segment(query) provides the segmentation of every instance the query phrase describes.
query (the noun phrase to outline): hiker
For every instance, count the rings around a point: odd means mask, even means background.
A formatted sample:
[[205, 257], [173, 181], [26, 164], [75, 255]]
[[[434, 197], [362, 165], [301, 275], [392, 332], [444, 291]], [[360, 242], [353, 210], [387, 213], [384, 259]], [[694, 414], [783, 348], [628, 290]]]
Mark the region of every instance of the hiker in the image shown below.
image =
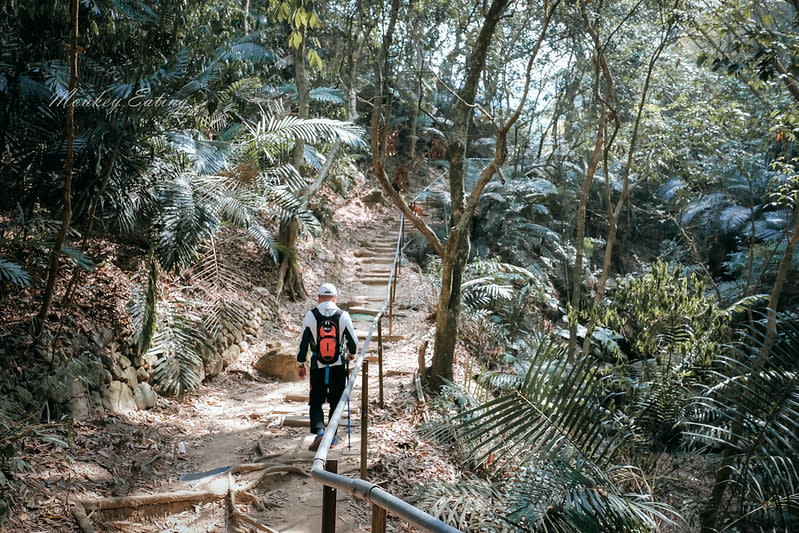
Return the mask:
[[[345, 311], [339, 309], [336, 304], [337, 290], [333, 284], [325, 283], [320, 286], [318, 294], [318, 305], [304, 316], [302, 335], [297, 356], [298, 372], [301, 379], [305, 378], [308, 373], [308, 366], [306, 360], [308, 349], [311, 347], [309, 404], [310, 432], [316, 436], [309, 449], [315, 451], [318, 447], [324, 434], [324, 422], [323, 405], [326, 400], [329, 404], [328, 423], [341, 397], [347, 382], [347, 369], [343, 349], [345, 345], [348, 352], [346, 361], [351, 361], [356, 353], [358, 340], [350, 315]], [[334, 437], [333, 444], [338, 440]]]

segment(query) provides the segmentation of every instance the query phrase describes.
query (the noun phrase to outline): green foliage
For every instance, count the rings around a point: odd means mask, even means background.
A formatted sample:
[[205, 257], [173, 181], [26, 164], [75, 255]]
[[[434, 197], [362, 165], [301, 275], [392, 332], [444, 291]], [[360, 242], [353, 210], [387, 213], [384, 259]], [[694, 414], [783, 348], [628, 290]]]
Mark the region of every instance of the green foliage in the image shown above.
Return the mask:
[[27, 287], [31, 282], [31, 276], [19, 265], [12, 261], [0, 258], [0, 280], [6, 280], [21, 287]]
[[[424, 428], [425, 433], [455, 446], [473, 468], [482, 472], [492, 482], [480, 491], [463, 490], [479, 500], [472, 505], [475, 513], [468, 518], [494, 531], [598, 531], [602, 530], [647, 531], [659, 520], [669, 521], [665, 514], [669, 508], [652, 501], [650, 493], [632, 491], [629, 480], [632, 469], [618, 466], [619, 452], [631, 436], [607, 406], [604, 380], [593, 358], [572, 362], [566, 360], [564, 348], [551, 340], [542, 342], [527, 363], [527, 373], [515, 389], [482, 403], [450, 393], [445, 395], [446, 401], [438, 404], [445, 416]], [[443, 516], [461, 509], [445, 496], [456, 489], [435, 489], [423, 499]]]
[[204, 337], [200, 324], [199, 317], [170, 303], [161, 301], [158, 313], [158, 323], [149, 348], [145, 356], [154, 356], [157, 360], [153, 368], [153, 385], [159, 393], [167, 396], [180, 395], [198, 388], [201, 378], [203, 361], [197, 347], [203, 343]]
[[602, 309], [598, 322], [632, 340], [634, 355], [643, 359], [656, 358], [668, 366], [679, 365], [687, 355], [694, 361], [709, 361], [728, 336], [729, 313], [719, 307], [715, 300], [707, 294], [707, 285], [695, 274], [683, 276], [679, 267], [671, 267], [663, 262], [655, 262], [647, 274], [622, 280], [614, 296], [613, 305]]
[[794, 511], [799, 480], [796, 451], [799, 447], [799, 419], [796, 408], [799, 397], [799, 376], [796, 353], [799, 348], [799, 320], [796, 315], [781, 315], [779, 322], [780, 337], [765, 361], [759, 357], [764, 338], [760, 324], [750, 328], [735, 342], [716, 356], [712, 369], [708, 370], [705, 383], [694, 397], [690, 409], [691, 416], [684, 426], [691, 437], [690, 445], [724, 450], [718, 476], [729, 496], [716, 503], [738, 509], [738, 513], [720, 516], [719, 530], [734, 527], [746, 530], [758, 527], [791, 530], [797, 528], [797, 519]]
[[150, 257], [147, 264], [146, 283], [138, 283], [138, 276], [134, 276], [132, 280], [134, 282], [131, 297], [128, 303], [128, 311], [132, 319], [136, 354], [142, 356], [149, 348], [157, 325], [157, 304], [159, 299], [158, 286], [158, 265], [154, 258]]

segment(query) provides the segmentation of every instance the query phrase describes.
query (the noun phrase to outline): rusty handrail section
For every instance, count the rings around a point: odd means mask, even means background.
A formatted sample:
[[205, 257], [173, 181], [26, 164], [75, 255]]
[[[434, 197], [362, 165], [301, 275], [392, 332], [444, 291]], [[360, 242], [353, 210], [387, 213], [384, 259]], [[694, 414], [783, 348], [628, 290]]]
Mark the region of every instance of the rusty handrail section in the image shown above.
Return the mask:
[[384, 490], [375, 484], [359, 478], [350, 477], [326, 471], [325, 466], [329, 449], [365, 358], [376, 326], [391, 303], [397, 265], [401, 255], [405, 220], [403, 215], [400, 220], [400, 229], [388, 284], [386, 297], [380, 310], [374, 318], [359, 354], [352, 366], [352, 370], [344, 392], [329, 421], [325, 432], [311, 466], [311, 476], [324, 485], [344, 491], [355, 497], [369, 502], [421, 528], [425, 531], [435, 533], [462, 533], [460, 530], [451, 526]]

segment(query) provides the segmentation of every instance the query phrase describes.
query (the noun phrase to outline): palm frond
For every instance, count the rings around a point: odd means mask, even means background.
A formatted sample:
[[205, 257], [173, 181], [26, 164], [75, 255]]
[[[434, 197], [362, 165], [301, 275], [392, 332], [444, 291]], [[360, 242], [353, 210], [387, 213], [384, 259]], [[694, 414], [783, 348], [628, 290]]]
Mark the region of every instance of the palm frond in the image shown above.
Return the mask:
[[192, 183], [190, 175], [182, 174], [163, 184], [158, 192], [160, 208], [157, 229], [156, 252], [163, 266], [171, 270], [177, 270], [190, 264], [196, 259], [198, 246], [218, 230], [219, 220], [215, 213], [214, 205], [202, 200], [210, 192], [196, 189]]
[[61, 247], [61, 253], [62, 253], [73, 261], [76, 266], [86, 271], [92, 271], [94, 268], [94, 262], [91, 257], [90, 257], [80, 250], [71, 246], [65, 246], [67, 245]]
[[255, 143], [265, 151], [271, 153], [270, 147], [298, 139], [306, 143], [315, 144], [321, 142], [339, 142], [355, 148], [365, 148], [366, 144], [363, 138], [364, 129], [349, 122], [321, 118], [313, 119], [304, 119], [292, 116], [277, 117], [264, 115], [258, 122], [248, 124], [250, 131]]
[[167, 396], [180, 395], [197, 388], [200, 384], [203, 361], [196, 347], [204, 341], [198, 318], [190, 314], [184, 309], [179, 312], [172, 306], [162, 302], [162, 307], [159, 312], [158, 326], [147, 354], [157, 358], [152, 374], [154, 386], [159, 393]]
[[148, 266], [146, 284], [138, 283], [138, 275], [134, 277], [134, 283], [130, 300], [127, 307], [132, 319], [134, 332], [133, 336], [136, 344], [136, 355], [142, 355], [148, 350], [157, 325], [158, 279], [158, 270], [156, 261], [151, 257]]
[[0, 258], [0, 279], [4, 279], [21, 287], [27, 287], [31, 282], [31, 276], [18, 264], [9, 260]]
[[779, 336], [767, 359], [763, 360], [759, 358], [764, 339], [762, 331], [752, 328], [724, 353], [718, 356], [708, 376], [709, 382], [693, 400], [691, 407], [692, 419], [685, 424], [693, 445], [720, 446], [728, 451], [728, 464], [732, 485], [745, 506], [754, 504], [748, 494], [757, 492], [769, 498], [786, 498], [796, 493], [799, 486], [799, 464], [795, 455], [799, 445], [799, 365], [796, 355], [799, 348], [799, 326], [795, 317], [781, 316], [779, 323]]
[[739, 205], [734, 205], [723, 209], [719, 215], [719, 221], [722, 231], [726, 233], [736, 233], [742, 231], [743, 227], [751, 218], [753, 214], [751, 209], [747, 207]]
[[623, 531], [643, 533], [654, 530], [659, 521], [674, 523], [669, 517], [671, 510], [665, 505], [656, 503], [646, 494], [626, 493], [621, 491], [610, 475], [574, 461], [567, 453], [553, 460], [531, 463], [516, 470], [503, 491], [501, 504], [495, 513], [495, 517], [514, 531]]
[[209, 338], [214, 339], [220, 334], [223, 329], [232, 330], [240, 330], [247, 322], [247, 308], [240, 299], [232, 296], [237, 293], [247, 293], [247, 284], [238, 270], [230, 265], [226, 259], [220, 256], [213, 240], [211, 240], [206, 251], [198, 262], [187, 272], [196, 287], [204, 291], [205, 295], [202, 300], [202, 321]]
[[519, 390], [499, 397], [461, 415], [456, 421], [459, 425], [459, 435], [473, 463], [481, 463], [493, 455], [498, 465], [524, 464], [536, 457], [555, 457], [564, 450], [570, 450], [597, 464], [606, 464], [626, 434], [613, 426], [610, 414], [604, 406], [604, 389], [593, 360], [586, 358], [573, 363], [567, 360], [563, 347], [552, 340], [539, 345], [529, 364], [529, 370]]
[[329, 87], [317, 87], [309, 91], [309, 98], [313, 101], [335, 104], [344, 104], [344, 92], [340, 89]]
[[167, 137], [176, 151], [185, 155], [193, 166], [195, 172], [200, 175], [207, 174], [215, 174], [226, 168], [232, 155], [232, 148], [231, 144], [226, 142], [197, 139], [185, 134], [174, 132], [170, 132]]
[[499, 496], [494, 488], [489, 482], [476, 478], [460, 478], [457, 483], [438, 483], [417, 487], [410, 499], [411, 503], [424, 510], [429, 514], [450, 525], [464, 531], [477, 531], [489, 524], [494, 517], [493, 509]]
[[285, 222], [291, 217], [295, 217], [300, 220], [307, 230], [313, 234], [317, 233], [321, 228], [319, 221], [310, 211], [303, 207], [303, 201], [299, 198], [286, 187], [282, 186], [277, 186], [266, 192], [266, 199], [280, 210], [281, 214], [280, 219]]

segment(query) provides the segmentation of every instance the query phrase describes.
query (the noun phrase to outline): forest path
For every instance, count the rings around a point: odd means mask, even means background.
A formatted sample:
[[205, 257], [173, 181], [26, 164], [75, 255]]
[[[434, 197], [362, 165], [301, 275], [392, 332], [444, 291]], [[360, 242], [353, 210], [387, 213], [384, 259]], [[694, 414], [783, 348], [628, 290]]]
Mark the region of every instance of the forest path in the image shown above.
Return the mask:
[[[252, 373], [252, 365], [264, 351], [256, 341], [227, 372], [204, 385], [202, 394], [192, 398], [185, 413], [175, 413], [184, 419], [184, 439], [178, 448], [185, 448], [172, 481], [160, 487], [158, 492], [210, 490], [217, 493], [226, 491], [231, 482], [240, 487], [262, 478], [257, 487], [250, 491], [255, 497], [254, 504], [237, 506], [243, 514], [279, 533], [318, 533], [322, 526], [322, 485], [307, 476], [315, 453], [307, 450], [313, 438], [308, 429], [307, 380], [290, 382], [262, 378]], [[381, 441], [381, 427], [392, 427], [399, 417], [394, 398], [403, 394], [402, 404], [412, 402], [412, 377], [417, 365], [417, 349], [431, 326], [425, 320], [431, 300], [429, 287], [421, 281], [418, 269], [401, 267], [392, 321], [383, 320], [384, 352], [384, 386], [385, 408], [378, 407], [377, 334], [373, 335], [368, 356], [370, 404], [369, 430], [370, 448], [377, 446], [385, 450], [391, 443]], [[337, 274], [335, 281], [339, 289], [339, 307], [350, 311], [362, 346], [372, 320], [384, 302], [399, 228], [395, 221], [388, 219], [381, 222], [371, 222], [358, 229], [358, 239], [347, 252], [344, 271]], [[347, 419], [343, 417], [338, 433], [340, 442], [331, 449], [327, 459], [338, 459], [338, 473], [360, 477], [360, 427], [361, 387], [358, 383], [350, 400], [349, 435]], [[226, 531], [224, 508], [218, 501], [164, 517], [156, 530], [173, 532]], [[369, 505], [339, 491], [336, 531], [371, 531], [371, 522]], [[264, 470], [229, 476], [226, 471], [191, 480], [213, 470], [262, 461], [276, 474], [263, 477]], [[293, 333], [295, 346], [303, 313], [299, 308], [296, 316], [285, 316], [286, 333]]]

